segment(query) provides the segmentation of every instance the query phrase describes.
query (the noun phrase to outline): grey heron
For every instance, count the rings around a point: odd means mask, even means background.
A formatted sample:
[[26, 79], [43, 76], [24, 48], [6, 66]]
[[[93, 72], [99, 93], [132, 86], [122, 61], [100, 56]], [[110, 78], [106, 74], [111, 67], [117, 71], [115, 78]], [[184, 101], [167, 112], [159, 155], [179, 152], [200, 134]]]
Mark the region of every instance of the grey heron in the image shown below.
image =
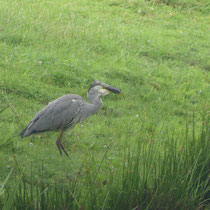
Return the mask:
[[35, 116], [22, 131], [19, 135], [22, 138], [29, 136], [29, 135], [48, 131], [57, 130], [58, 132], [58, 136], [56, 142], [56, 144], [61, 155], [62, 155], [62, 149], [68, 158], [69, 156], [61, 142], [62, 135], [64, 131], [68, 128], [73, 128], [77, 123], [81, 122], [90, 116], [97, 113], [102, 104], [101, 96], [105, 96], [112, 92], [117, 94], [122, 93], [120, 89], [110, 86], [100, 81], [96, 81], [91, 84], [88, 90], [87, 94], [87, 98], [89, 103], [84, 100], [80, 95], [73, 94], [69, 94], [62, 96], [51, 102], [48, 105], [35, 115]]

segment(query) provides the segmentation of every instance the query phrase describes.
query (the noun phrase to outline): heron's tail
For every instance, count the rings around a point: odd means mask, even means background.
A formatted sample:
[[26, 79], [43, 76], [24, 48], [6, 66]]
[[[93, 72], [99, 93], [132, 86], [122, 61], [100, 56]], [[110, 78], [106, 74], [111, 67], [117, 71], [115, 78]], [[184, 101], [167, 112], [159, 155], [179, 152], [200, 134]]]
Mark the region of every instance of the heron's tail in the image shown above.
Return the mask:
[[22, 132], [18, 135], [22, 138], [26, 137], [32, 134], [44, 132], [49, 130], [41, 130], [41, 131], [34, 129], [34, 125], [32, 121], [21, 131]]
[[30, 135], [30, 134], [34, 133], [33, 122], [32, 121], [30, 122], [29, 123], [22, 131], [19, 135], [22, 139], [23, 138]]
[[21, 133], [18, 135], [22, 138], [23, 138], [28, 135], [25, 135], [28, 128], [28, 125], [27, 127], [23, 129]]

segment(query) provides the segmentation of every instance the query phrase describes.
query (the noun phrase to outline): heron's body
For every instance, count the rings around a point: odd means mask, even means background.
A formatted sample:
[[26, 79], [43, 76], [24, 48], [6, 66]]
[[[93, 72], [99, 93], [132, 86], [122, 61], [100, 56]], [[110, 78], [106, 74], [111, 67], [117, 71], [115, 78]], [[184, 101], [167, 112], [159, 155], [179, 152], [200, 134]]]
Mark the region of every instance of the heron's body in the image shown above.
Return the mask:
[[58, 138], [56, 142], [59, 150], [62, 155], [61, 148], [64, 152], [68, 156], [61, 142], [61, 137], [64, 130], [68, 128], [73, 128], [77, 123], [81, 122], [91, 115], [97, 113], [99, 109], [102, 104], [100, 97], [103, 95], [107, 95], [109, 90], [116, 93], [120, 93], [120, 90], [109, 86], [101, 82], [94, 82], [89, 89], [87, 96], [89, 103], [84, 100], [81, 96], [75, 94], [71, 94], [65, 95], [51, 102], [43, 109], [35, 115], [35, 116], [29, 123], [26, 127], [20, 134], [22, 138], [33, 134], [47, 131], [58, 130], [59, 134]]
[[23, 131], [21, 134], [21, 137], [25, 137], [30, 135], [30, 134], [47, 131], [53, 130], [64, 129], [74, 127], [74, 125], [80, 122], [81, 122], [89, 116], [89, 115], [97, 113], [101, 105], [100, 103], [96, 104], [92, 104], [85, 102], [83, 98], [79, 95], [69, 94], [70, 95], [65, 95], [51, 102], [34, 117]]

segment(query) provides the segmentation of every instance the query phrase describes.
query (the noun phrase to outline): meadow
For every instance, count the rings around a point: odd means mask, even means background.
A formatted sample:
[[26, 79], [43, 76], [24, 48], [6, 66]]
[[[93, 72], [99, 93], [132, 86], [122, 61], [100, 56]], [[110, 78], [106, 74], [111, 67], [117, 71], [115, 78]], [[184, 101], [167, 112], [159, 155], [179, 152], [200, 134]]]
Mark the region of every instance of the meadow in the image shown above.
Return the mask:
[[[210, 165], [210, 121], [210, 82], [209, 77], [210, 65], [209, 0], [203, 0], [61, 0], [1, 0], [0, 5], [0, 209], [6, 210], [11, 209], [50, 209], [116, 210], [191, 209], [210, 209], [210, 187], [209, 183]], [[50, 102], [65, 94], [78, 94], [86, 98], [88, 88], [94, 80], [100, 80], [110, 85], [120, 88], [123, 96], [111, 94], [103, 98], [103, 105], [98, 114], [89, 118], [63, 135], [63, 142], [71, 158], [61, 157], [55, 143], [58, 132], [48, 132], [22, 139], [18, 135], [36, 113]]]

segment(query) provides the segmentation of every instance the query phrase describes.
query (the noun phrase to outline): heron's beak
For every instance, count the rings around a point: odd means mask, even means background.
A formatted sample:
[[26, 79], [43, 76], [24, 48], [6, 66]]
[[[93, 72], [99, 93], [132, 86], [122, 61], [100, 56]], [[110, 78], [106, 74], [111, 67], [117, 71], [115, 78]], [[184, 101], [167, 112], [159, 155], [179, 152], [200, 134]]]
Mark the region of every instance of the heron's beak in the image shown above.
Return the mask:
[[107, 85], [103, 87], [105, 88], [103, 89], [105, 89], [116, 94], [120, 94], [121, 92], [121, 90], [117, 88]]

